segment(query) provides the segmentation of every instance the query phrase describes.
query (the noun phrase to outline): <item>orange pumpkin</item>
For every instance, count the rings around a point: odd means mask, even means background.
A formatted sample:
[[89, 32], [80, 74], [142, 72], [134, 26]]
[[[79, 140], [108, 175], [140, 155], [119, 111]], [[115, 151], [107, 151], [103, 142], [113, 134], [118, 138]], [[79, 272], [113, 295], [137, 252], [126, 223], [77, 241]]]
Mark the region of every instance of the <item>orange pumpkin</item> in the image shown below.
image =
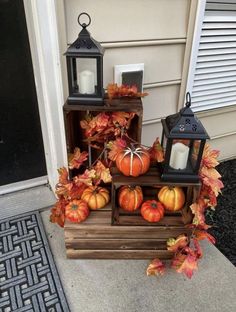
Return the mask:
[[132, 148], [127, 147], [117, 155], [116, 161], [116, 165], [119, 170], [126, 176], [132, 176], [136, 177], [143, 174], [147, 172], [150, 166], [150, 156], [148, 152], [144, 149], [140, 147], [136, 148], [132, 147]]
[[148, 200], [144, 202], [141, 207], [141, 214], [143, 218], [147, 221], [152, 222], [157, 222], [161, 220], [163, 218], [164, 214], [164, 206], [159, 202], [155, 200]]
[[183, 189], [179, 187], [163, 186], [158, 193], [158, 198], [159, 200], [164, 206], [167, 210], [174, 211], [180, 210], [183, 206], [185, 202], [185, 195]]
[[109, 192], [106, 188], [93, 186], [88, 186], [84, 191], [81, 197], [81, 199], [85, 200], [87, 203], [90, 209], [95, 210], [102, 208], [108, 203], [110, 199]]
[[87, 204], [84, 200], [75, 200], [77, 199], [73, 200], [65, 207], [65, 217], [70, 221], [79, 223], [85, 220], [89, 215], [90, 211]]
[[140, 186], [130, 186], [126, 185], [128, 186], [122, 186], [119, 190], [118, 194], [118, 198], [119, 206], [125, 210], [129, 211], [133, 211], [139, 208], [143, 200], [143, 195], [142, 190]]

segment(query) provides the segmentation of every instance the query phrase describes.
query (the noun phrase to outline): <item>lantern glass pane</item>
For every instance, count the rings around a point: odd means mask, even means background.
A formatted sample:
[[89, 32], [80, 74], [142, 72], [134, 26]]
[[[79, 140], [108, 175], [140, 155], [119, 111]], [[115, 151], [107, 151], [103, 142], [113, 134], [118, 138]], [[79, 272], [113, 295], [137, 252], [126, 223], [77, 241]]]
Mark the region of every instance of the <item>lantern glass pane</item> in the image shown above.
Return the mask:
[[169, 165], [171, 169], [180, 170], [189, 170], [189, 158], [191, 146], [191, 140], [182, 140], [175, 139], [172, 144], [170, 156]]
[[75, 67], [74, 69], [75, 73], [74, 75], [76, 79], [72, 80], [74, 81], [74, 86], [75, 93], [84, 94], [84, 95], [89, 94], [96, 94], [97, 92], [97, 62], [96, 58], [76, 58], [75, 61]]
[[167, 140], [167, 138], [163, 132], [162, 145], [162, 146], [164, 153], [166, 152]]
[[195, 140], [192, 142], [192, 146], [190, 156], [191, 165], [193, 169], [196, 167], [198, 158], [199, 158], [199, 154], [201, 142], [201, 140]]

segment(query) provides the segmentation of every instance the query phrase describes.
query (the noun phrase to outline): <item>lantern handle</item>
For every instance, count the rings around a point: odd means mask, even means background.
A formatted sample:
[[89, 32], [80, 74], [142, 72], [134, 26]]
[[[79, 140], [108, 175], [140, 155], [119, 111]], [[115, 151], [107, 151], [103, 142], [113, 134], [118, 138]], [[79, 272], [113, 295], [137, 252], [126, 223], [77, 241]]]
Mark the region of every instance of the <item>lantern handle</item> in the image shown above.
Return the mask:
[[[91, 18], [89, 14], [85, 12], [83, 12], [79, 14], [78, 18], [78, 22], [81, 27], [85, 28], [91, 24]], [[82, 23], [80, 22], [80, 18], [82, 15], [86, 15], [87, 16], [89, 20], [87, 24], [86, 23]]]
[[186, 104], [185, 105], [186, 107], [190, 107], [191, 105], [191, 96], [189, 92], [187, 92], [186, 95]]

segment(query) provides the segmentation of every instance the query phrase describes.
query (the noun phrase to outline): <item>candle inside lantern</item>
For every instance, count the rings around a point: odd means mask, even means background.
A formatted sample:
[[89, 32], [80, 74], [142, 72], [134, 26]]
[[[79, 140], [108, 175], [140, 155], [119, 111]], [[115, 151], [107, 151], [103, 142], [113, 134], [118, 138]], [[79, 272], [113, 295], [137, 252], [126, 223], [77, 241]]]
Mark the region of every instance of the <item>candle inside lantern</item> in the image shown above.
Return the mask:
[[175, 169], [185, 169], [187, 165], [188, 158], [189, 152], [189, 147], [185, 145], [182, 143], [179, 142], [172, 145], [172, 149], [170, 159], [170, 166]]
[[91, 94], [95, 93], [95, 76], [93, 72], [88, 70], [85, 70], [80, 73], [79, 74], [79, 92], [82, 94]]

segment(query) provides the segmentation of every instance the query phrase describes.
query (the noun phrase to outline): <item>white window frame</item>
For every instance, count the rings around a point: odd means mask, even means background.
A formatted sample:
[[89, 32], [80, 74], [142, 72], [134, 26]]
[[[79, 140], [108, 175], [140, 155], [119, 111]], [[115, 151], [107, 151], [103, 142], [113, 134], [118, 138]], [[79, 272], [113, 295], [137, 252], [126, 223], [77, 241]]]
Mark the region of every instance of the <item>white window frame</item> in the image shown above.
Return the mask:
[[186, 92], [184, 93], [190, 92], [191, 94], [193, 87], [194, 79], [194, 75], [196, 66], [200, 41], [202, 27], [205, 13], [206, 1], [207, 0], [200, 0], [202, 1], [198, 1], [198, 3], [195, 21], [194, 31], [192, 43], [192, 47], [190, 56], [189, 67], [187, 77]]
[[58, 174], [57, 169], [63, 166], [67, 166], [67, 156], [63, 112], [62, 107], [64, 103], [64, 99], [61, 67], [59, 43], [59, 35], [57, 19], [57, 9], [56, 2], [64, 0], [24, 0], [24, 4], [28, 31], [35, 79], [39, 110], [43, 138], [49, 185], [54, 189], [58, 179]]

